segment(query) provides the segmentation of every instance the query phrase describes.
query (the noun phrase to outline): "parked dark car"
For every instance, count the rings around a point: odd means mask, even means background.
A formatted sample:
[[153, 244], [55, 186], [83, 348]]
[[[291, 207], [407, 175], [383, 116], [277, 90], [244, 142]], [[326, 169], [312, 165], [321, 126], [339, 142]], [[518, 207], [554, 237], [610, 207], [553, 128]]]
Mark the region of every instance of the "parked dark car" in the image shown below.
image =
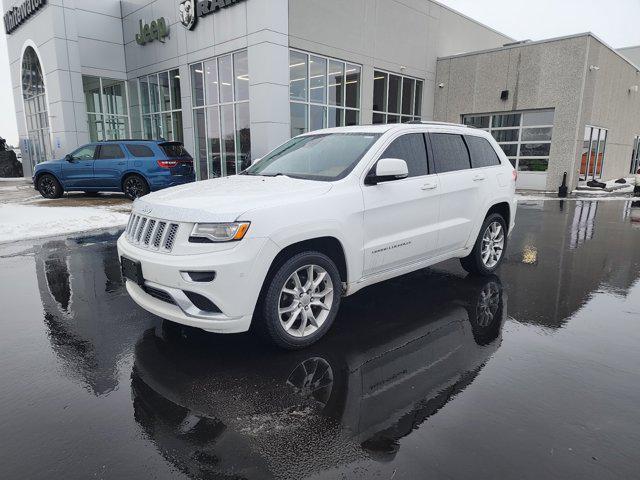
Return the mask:
[[57, 198], [67, 191], [83, 191], [87, 193], [108, 191], [123, 192], [128, 198], [133, 199], [146, 195], [150, 192], [195, 181], [193, 159], [180, 142], [175, 142], [140, 140], [123, 140], [92, 143], [79, 148], [62, 159], [44, 162], [37, 165], [33, 175], [34, 187], [46, 198]]

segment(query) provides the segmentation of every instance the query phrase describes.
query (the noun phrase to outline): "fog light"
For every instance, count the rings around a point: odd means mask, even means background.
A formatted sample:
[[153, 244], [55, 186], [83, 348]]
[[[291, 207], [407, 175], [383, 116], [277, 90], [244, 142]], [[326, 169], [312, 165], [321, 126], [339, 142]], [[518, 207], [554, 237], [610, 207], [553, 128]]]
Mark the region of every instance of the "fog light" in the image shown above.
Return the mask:
[[217, 276], [215, 271], [204, 272], [188, 271], [184, 271], [180, 273], [186, 281], [194, 282], [199, 283], [206, 283], [213, 282]]

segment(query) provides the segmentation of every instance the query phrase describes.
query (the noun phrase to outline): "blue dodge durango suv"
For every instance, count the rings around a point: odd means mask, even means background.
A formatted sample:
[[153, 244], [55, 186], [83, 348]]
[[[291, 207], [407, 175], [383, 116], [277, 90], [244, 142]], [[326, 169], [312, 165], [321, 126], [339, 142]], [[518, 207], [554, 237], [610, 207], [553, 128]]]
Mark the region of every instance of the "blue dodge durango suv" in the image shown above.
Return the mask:
[[46, 198], [59, 198], [66, 191], [82, 191], [89, 193], [112, 191], [123, 192], [129, 199], [134, 199], [150, 192], [195, 181], [193, 159], [180, 142], [175, 142], [140, 140], [122, 140], [91, 143], [79, 148], [62, 159], [44, 162], [37, 165], [33, 175], [34, 187]]

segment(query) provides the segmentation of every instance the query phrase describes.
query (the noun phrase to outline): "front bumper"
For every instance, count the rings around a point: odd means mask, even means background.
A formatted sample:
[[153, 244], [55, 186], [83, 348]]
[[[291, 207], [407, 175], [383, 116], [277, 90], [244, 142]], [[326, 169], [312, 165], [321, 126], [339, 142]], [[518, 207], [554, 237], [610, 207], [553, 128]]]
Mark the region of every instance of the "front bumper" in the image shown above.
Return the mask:
[[[171, 321], [215, 333], [237, 333], [249, 330], [255, 307], [265, 278], [271, 263], [277, 252], [275, 243], [265, 238], [244, 239], [231, 249], [191, 255], [178, 255], [146, 250], [130, 244], [124, 235], [118, 240], [118, 255], [140, 262], [145, 283], [144, 287], [130, 281], [126, 282], [127, 291], [135, 302], [147, 311]], [[191, 281], [182, 273], [189, 271], [216, 271], [216, 277], [211, 283], [199, 283]], [[194, 293], [204, 297], [215, 304], [219, 311], [204, 311], [194, 305], [184, 292]], [[159, 292], [164, 295], [152, 295], [148, 292]]]

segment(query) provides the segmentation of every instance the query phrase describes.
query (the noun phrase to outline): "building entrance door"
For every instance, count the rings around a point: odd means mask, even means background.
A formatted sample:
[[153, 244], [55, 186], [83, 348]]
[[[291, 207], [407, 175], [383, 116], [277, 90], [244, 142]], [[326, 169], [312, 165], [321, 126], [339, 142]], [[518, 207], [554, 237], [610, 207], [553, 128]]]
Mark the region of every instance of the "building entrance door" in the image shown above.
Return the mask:
[[602, 177], [604, 161], [606, 150], [607, 130], [599, 127], [586, 126], [583, 147], [580, 170], [580, 181], [589, 181], [603, 178]]

